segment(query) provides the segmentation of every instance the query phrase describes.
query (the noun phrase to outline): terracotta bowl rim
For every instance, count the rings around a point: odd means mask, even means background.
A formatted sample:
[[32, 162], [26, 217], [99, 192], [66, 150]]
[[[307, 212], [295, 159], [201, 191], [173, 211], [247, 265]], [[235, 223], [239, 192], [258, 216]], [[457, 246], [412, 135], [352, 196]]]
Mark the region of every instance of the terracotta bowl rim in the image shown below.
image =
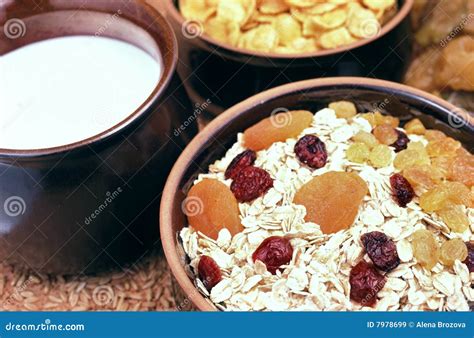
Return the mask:
[[[250, 57], [255, 56], [270, 59], [301, 59], [326, 56], [346, 52], [369, 44], [381, 38], [400, 24], [409, 14], [414, 4], [414, 0], [404, 0], [402, 7], [398, 10], [396, 15], [383, 25], [382, 28], [378, 34], [370, 38], [357, 41], [353, 43], [341, 47], [313, 52], [297, 53], [292, 54], [290, 53], [260, 52], [242, 48], [234, 47], [228, 44], [220, 42], [204, 33], [197, 37], [197, 39], [201, 39], [214, 46], [226, 51], [230, 51], [235, 53], [244, 55]], [[165, 7], [173, 19], [182, 27], [189, 21], [184, 18], [178, 10], [174, 3], [174, 0], [165, 0]]]
[[[178, 57], [178, 45], [176, 37], [171, 26], [162, 13], [145, 1], [147, 0], [133, 0], [140, 6], [141, 6], [151, 15], [156, 18], [154, 24], [160, 24], [161, 29], [159, 34], [164, 34], [169, 37], [170, 44], [166, 50], [161, 49], [163, 48], [155, 38], [150, 34], [151, 38], [155, 41], [162, 54], [172, 52], [172, 61], [169, 66], [162, 63], [162, 73], [158, 82], [147, 98], [136, 110], [132, 112], [123, 120], [100, 133], [79, 141], [63, 145], [53, 147], [45, 148], [19, 150], [17, 149], [6, 149], [0, 148], [0, 157], [15, 158], [27, 158], [54, 155], [61, 153], [65, 153], [72, 150], [81, 149], [104, 140], [113, 135], [119, 133], [140, 117], [144, 115], [149, 109], [162, 95], [168, 86], [176, 72]], [[125, 17], [123, 18], [148, 33], [148, 29], [143, 25], [139, 25], [135, 22], [129, 20]], [[87, 11], [102, 12], [97, 10], [93, 10], [86, 7], [79, 7], [77, 11]], [[60, 9], [40, 13], [39, 15], [60, 11]]]
[[162, 196], [159, 221], [161, 241], [166, 258], [174, 277], [186, 295], [196, 306], [201, 311], [216, 311], [215, 307], [199, 293], [189, 278], [181, 263], [175, 243], [176, 235], [172, 229], [172, 213], [175, 209], [174, 196], [179, 189], [182, 178], [194, 157], [201, 149], [207, 146], [209, 140], [225, 126], [237, 119], [249, 109], [264, 103], [272, 99], [296, 92], [322, 87], [348, 85], [355, 87], [366, 87], [390, 89], [395, 93], [408, 93], [432, 105], [443, 108], [464, 119], [474, 126], [474, 118], [469, 116], [467, 112], [440, 98], [415, 88], [389, 81], [358, 77], [335, 77], [301, 81], [288, 84], [271, 89], [251, 97], [228, 109], [212, 121], [189, 143], [175, 163], [168, 177]]

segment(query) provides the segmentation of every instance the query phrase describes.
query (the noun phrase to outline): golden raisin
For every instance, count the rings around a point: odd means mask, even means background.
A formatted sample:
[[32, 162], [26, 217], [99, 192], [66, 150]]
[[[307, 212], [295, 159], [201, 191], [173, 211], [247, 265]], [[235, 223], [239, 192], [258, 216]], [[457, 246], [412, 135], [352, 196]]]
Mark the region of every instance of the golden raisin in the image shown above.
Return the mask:
[[447, 177], [451, 165], [454, 160], [454, 157], [440, 156], [439, 157], [435, 157], [431, 159], [432, 166], [438, 170], [443, 176], [443, 177]]
[[420, 166], [414, 166], [403, 170], [403, 175], [410, 183], [413, 187], [417, 195], [420, 196], [424, 192], [432, 188], [441, 183], [443, 178], [443, 174], [436, 168], [428, 165], [422, 165]]
[[419, 264], [426, 268], [427, 270], [431, 270], [437, 263], [439, 259], [439, 247], [434, 236], [429, 230], [421, 229], [414, 232], [411, 237], [412, 241], [413, 254]]
[[445, 242], [441, 245], [440, 254], [440, 260], [444, 265], [449, 266], [453, 266], [455, 261], [458, 260], [462, 262], [466, 259], [468, 254], [468, 250], [466, 245], [461, 238], [455, 238], [449, 240]]
[[462, 204], [466, 206], [471, 206], [471, 194], [469, 189], [461, 183], [457, 182], [445, 182], [429, 190], [421, 195], [419, 201], [421, 208], [427, 212], [431, 212], [440, 210], [444, 208], [450, 204]]
[[392, 152], [388, 146], [386, 145], [380, 144], [373, 148], [369, 155], [369, 161], [371, 165], [377, 168], [381, 168], [390, 165], [392, 158]]
[[368, 158], [369, 157], [370, 151], [367, 145], [363, 143], [352, 143], [346, 151], [346, 156], [348, 160], [357, 163], [365, 163], [365, 162]]
[[319, 224], [324, 233], [334, 233], [340, 230], [350, 227], [353, 223], [358, 212], [361, 203], [368, 190], [366, 183], [356, 173], [338, 172], [332, 171], [315, 177], [299, 189], [295, 195], [293, 203], [305, 206], [307, 212], [305, 220]]
[[187, 215], [189, 223], [194, 229], [201, 232], [207, 236], [217, 240], [219, 231], [224, 228], [228, 229], [233, 236], [243, 230], [240, 220], [238, 203], [228, 186], [217, 180], [213, 179], [205, 179], [192, 187], [182, 205], [183, 212]]
[[377, 110], [374, 114], [375, 123], [377, 126], [384, 125], [388, 125], [394, 127], [392, 128], [397, 128], [399, 124], [399, 119], [395, 117], [388, 115], [383, 115], [379, 112]]
[[381, 144], [390, 145], [397, 141], [398, 137], [398, 135], [395, 129], [389, 125], [383, 124], [384, 125], [380, 125], [376, 126], [373, 130], [373, 134]]
[[467, 230], [469, 226], [469, 220], [462, 206], [458, 205], [449, 205], [444, 208], [438, 211], [440, 217], [453, 232], [461, 233]]
[[357, 110], [353, 102], [347, 101], [335, 101], [337, 102], [332, 102], [329, 104], [329, 108], [334, 110], [338, 118], [349, 118], [353, 117], [357, 114]]
[[459, 155], [454, 158], [450, 164], [448, 168], [448, 178], [451, 180], [460, 182], [470, 187], [474, 186], [474, 156], [469, 154], [470, 155]]
[[297, 137], [302, 131], [311, 125], [313, 119], [313, 115], [310, 111], [299, 110], [279, 113], [264, 119], [244, 131], [244, 143], [246, 147], [252, 150], [257, 151], [268, 148], [275, 142], [282, 142], [289, 138]]
[[449, 137], [443, 139], [435, 140], [429, 142], [426, 148], [427, 152], [430, 157], [445, 156], [455, 156], [457, 150], [461, 147], [461, 143]]
[[444, 133], [438, 130], [433, 130], [429, 129], [425, 131], [425, 136], [428, 141], [431, 141], [443, 139], [447, 137]]
[[372, 127], [375, 127], [377, 124], [376, 125], [375, 114], [371, 112], [369, 113], [367, 113], [361, 114], [361, 117], [365, 119], [370, 123]]
[[405, 124], [404, 128], [407, 133], [409, 134], [424, 135], [426, 131], [425, 127], [419, 119], [415, 118]]
[[421, 142], [409, 142], [407, 149], [398, 152], [394, 160], [394, 167], [400, 170], [404, 170], [404, 169], [416, 166], [429, 165], [431, 162], [426, 152], [425, 148]]
[[379, 143], [376, 138], [372, 133], [369, 133], [364, 131], [360, 131], [355, 135], [354, 135], [352, 139], [356, 142], [363, 143], [370, 149], [374, 148], [375, 146], [379, 144]]

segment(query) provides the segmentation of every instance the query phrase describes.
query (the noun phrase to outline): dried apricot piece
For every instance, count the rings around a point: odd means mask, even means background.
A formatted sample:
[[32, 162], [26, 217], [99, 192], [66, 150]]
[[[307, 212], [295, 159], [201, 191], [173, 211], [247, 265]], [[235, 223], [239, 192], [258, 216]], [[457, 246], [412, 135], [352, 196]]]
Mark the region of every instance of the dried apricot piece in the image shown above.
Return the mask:
[[217, 239], [219, 231], [224, 228], [228, 229], [233, 236], [243, 230], [240, 220], [239, 213], [238, 203], [231, 191], [226, 185], [219, 181], [214, 179], [205, 179], [193, 186], [190, 190], [182, 205], [183, 212], [187, 215], [189, 223], [194, 229], [201, 232], [210, 238]]
[[417, 260], [419, 264], [426, 268], [427, 270], [431, 270], [437, 263], [439, 259], [439, 247], [433, 234], [429, 230], [421, 229], [416, 231], [412, 234], [411, 241], [414, 256]]
[[426, 131], [425, 127], [424, 126], [421, 121], [417, 118], [415, 118], [405, 124], [404, 128], [407, 133], [409, 134], [424, 135]]
[[440, 254], [440, 260], [444, 265], [449, 266], [453, 266], [456, 260], [463, 261], [467, 258], [468, 254], [468, 249], [465, 243], [459, 238], [454, 238], [449, 240], [448, 240], [441, 245]]
[[270, 147], [273, 143], [285, 141], [286, 139], [296, 137], [305, 129], [311, 126], [313, 118], [313, 114], [308, 111], [300, 110], [296, 111], [282, 112], [271, 116], [262, 120], [244, 131], [244, 143], [246, 147], [252, 150], [257, 151]]
[[375, 147], [372, 150], [369, 155], [369, 161], [371, 165], [377, 168], [380, 168], [388, 166], [391, 162], [392, 158], [392, 152], [388, 146], [383, 144], [380, 144]]
[[349, 118], [353, 117], [357, 114], [357, 110], [353, 102], [347, 101], [335, 101], [337, 102], [332, 102], [329, 104], [329, 108], [334, 110], [338, 118]]
[[364, 162], [368, 159], [370, 152], [370, 151], [369, 147], [365, 144], [356, 142], [356, 143], [351, 144], [347, 150], [346, 151], [346, 156], [348, 160], [357, 163], [366, 163]]
[[378, 145], [379, 143], [375, 136], [372, 134], [364, 131], [360, 131], [355, 135], [354, 135], [352, 139], [356, 142], [363, 143], [370, 149], [371, 149]]
[[337, 172], [331, 171], [315, 177], [299, 189], [295, 195], [293, 203], [305, 206], [307, 212], [305, 220], [319, 224], [323, 233], [333, 233], [351, 226], [356, 218], [361, 203], [368, 190], [366, 183], [356, 173]]
[[441, 218], [446, 224], [453, 232], [462, 233], [469, 228], [469, 220], [466, 214], [461, 205], [449, 205], [438, 211]]
[[474, 156], [469, 154], [470, 155], [459, 155], [454, 158], [451, 162], [448, 168], [448, 175], [447, 175], [450, 180], [457, 181], [462, 183], [469, 187], [474, 186]]
[[381, 144], [390, 145], [396, 142], [398, 138], [398, 134], [396, 130], [391, 126], [386, 124], [382, 124], [375, 127], [372, 132], [377, 139]]

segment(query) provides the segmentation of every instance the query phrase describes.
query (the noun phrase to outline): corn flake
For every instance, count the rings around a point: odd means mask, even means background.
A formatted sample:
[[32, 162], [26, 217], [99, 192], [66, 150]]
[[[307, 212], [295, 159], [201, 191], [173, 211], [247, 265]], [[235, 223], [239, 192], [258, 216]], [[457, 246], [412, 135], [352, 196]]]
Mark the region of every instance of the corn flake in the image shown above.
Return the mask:
[[225, 44], [255, 51], [267, 53], [272, 52], [286, 54], [294, 54], [310, 52], [314, 52], [320, 49], [330, 49], [340, 47], [361, 40], [371, 38], [378, 35], [382, 25], [390, 19], [397, 12], [397, 5], [395, 0], [246, 0], [179, 0], [179, 7], [182, 14], [187, 20], [195, 20], [201, 23], [204, 29], [204, 33]]

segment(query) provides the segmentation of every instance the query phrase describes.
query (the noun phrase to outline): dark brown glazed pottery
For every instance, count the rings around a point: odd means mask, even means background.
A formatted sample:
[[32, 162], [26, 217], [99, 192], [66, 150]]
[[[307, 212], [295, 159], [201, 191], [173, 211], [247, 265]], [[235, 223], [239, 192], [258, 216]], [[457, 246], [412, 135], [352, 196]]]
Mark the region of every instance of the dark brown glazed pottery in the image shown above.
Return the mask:
[[322, 77], [339, 76], [360, 76], [378, 78], [400, 82], [410, 58], [412, 42], [409, 14], [414, 0], [398, 0], [399, 9], [396, 15], [382, 27], [381, 31], [374, 37], [335, 49], [294, 55], [285, 55], [273, 53], [260, 53], [232, 47], [219, 42], [205, 34], [189, 34], [186, 27], [190, 25], [179, 13], [177, 0], [164, 0], [165, 13], [176, 33], [180, 48], [180, 61], [178, 71], [193, 102], [200, 104], [209, 100], [211, 103], [207, 109], [210, 113], [217, 114], [248, 97], [267, 89], [296, 81]]
[[[11, 1], [7, 0], [0, 3], [0, 55], [34, 42], [50, 38], [75, 35], [98, 35], [119, 39], [135, 45], [157, 59], [162, 52], [163, 77], [145, 102], [121, 122], [100, 134], [76, 143], [54, 148], [25, 150], [0, 149], [0, 260], [23, 264], [34, 270], [58, 273], [86, 273], [112, 267], [119, 267], [128, 262], [133, 262], [159, 243], [158, 216], [157, 211], [165, 179], [173, 163], [183, 148], [197, 131], [196, 123], [188, 120], [192, 107], [176, 72], [177, 54], [177, 43], [171, 28], [163, 17], [154, 9], [143, 1], [24, 0]], [[3, 34], [7, 21], [13, 19], [21, 20], [24, 30], [12, 39]], [[186, 127], [180, 128], [185, 120]]]
[[254, 96], [231, 108], [216, 118], [201, 132], [193, 140], [186, 148], [178, 159], [169, 176], [164, 190], [160, 209], [160, 224], [161, 238], [164, 251], [174, 277], [187, 297], [182, 303], [183, 308], [189, 308], [189, 299], [199, 310], [217, 310], [214, 306], [198, 292], [189, 276], [193, 275], [186, 266], [189, 261], [183, 250], [177, 235], [182, 228], [187, 225], [186, 217], [182, 211], [181, 205], [194, 179], [213, 162], [223, 156], [228, 148], [236, 141], [237, 134], [269, 115], [278, 108], [293, 110], [304, 109], [315, 112], [327, 106], [330, 102], [343, 99], [353, 101], [357, 106], [359, 111], [371, 111], [375, 108], [384, 113], [399, 117], [402, 124], [416, 116], [429, 128], [438, 129], [459, 140], [472, 152], [474, 148], [473, 138], [474, 134], [474, 118], [447, 102], [417, 89], [387, 81], [363, 78], [339, 77], [304, 81], [278, 87]]

